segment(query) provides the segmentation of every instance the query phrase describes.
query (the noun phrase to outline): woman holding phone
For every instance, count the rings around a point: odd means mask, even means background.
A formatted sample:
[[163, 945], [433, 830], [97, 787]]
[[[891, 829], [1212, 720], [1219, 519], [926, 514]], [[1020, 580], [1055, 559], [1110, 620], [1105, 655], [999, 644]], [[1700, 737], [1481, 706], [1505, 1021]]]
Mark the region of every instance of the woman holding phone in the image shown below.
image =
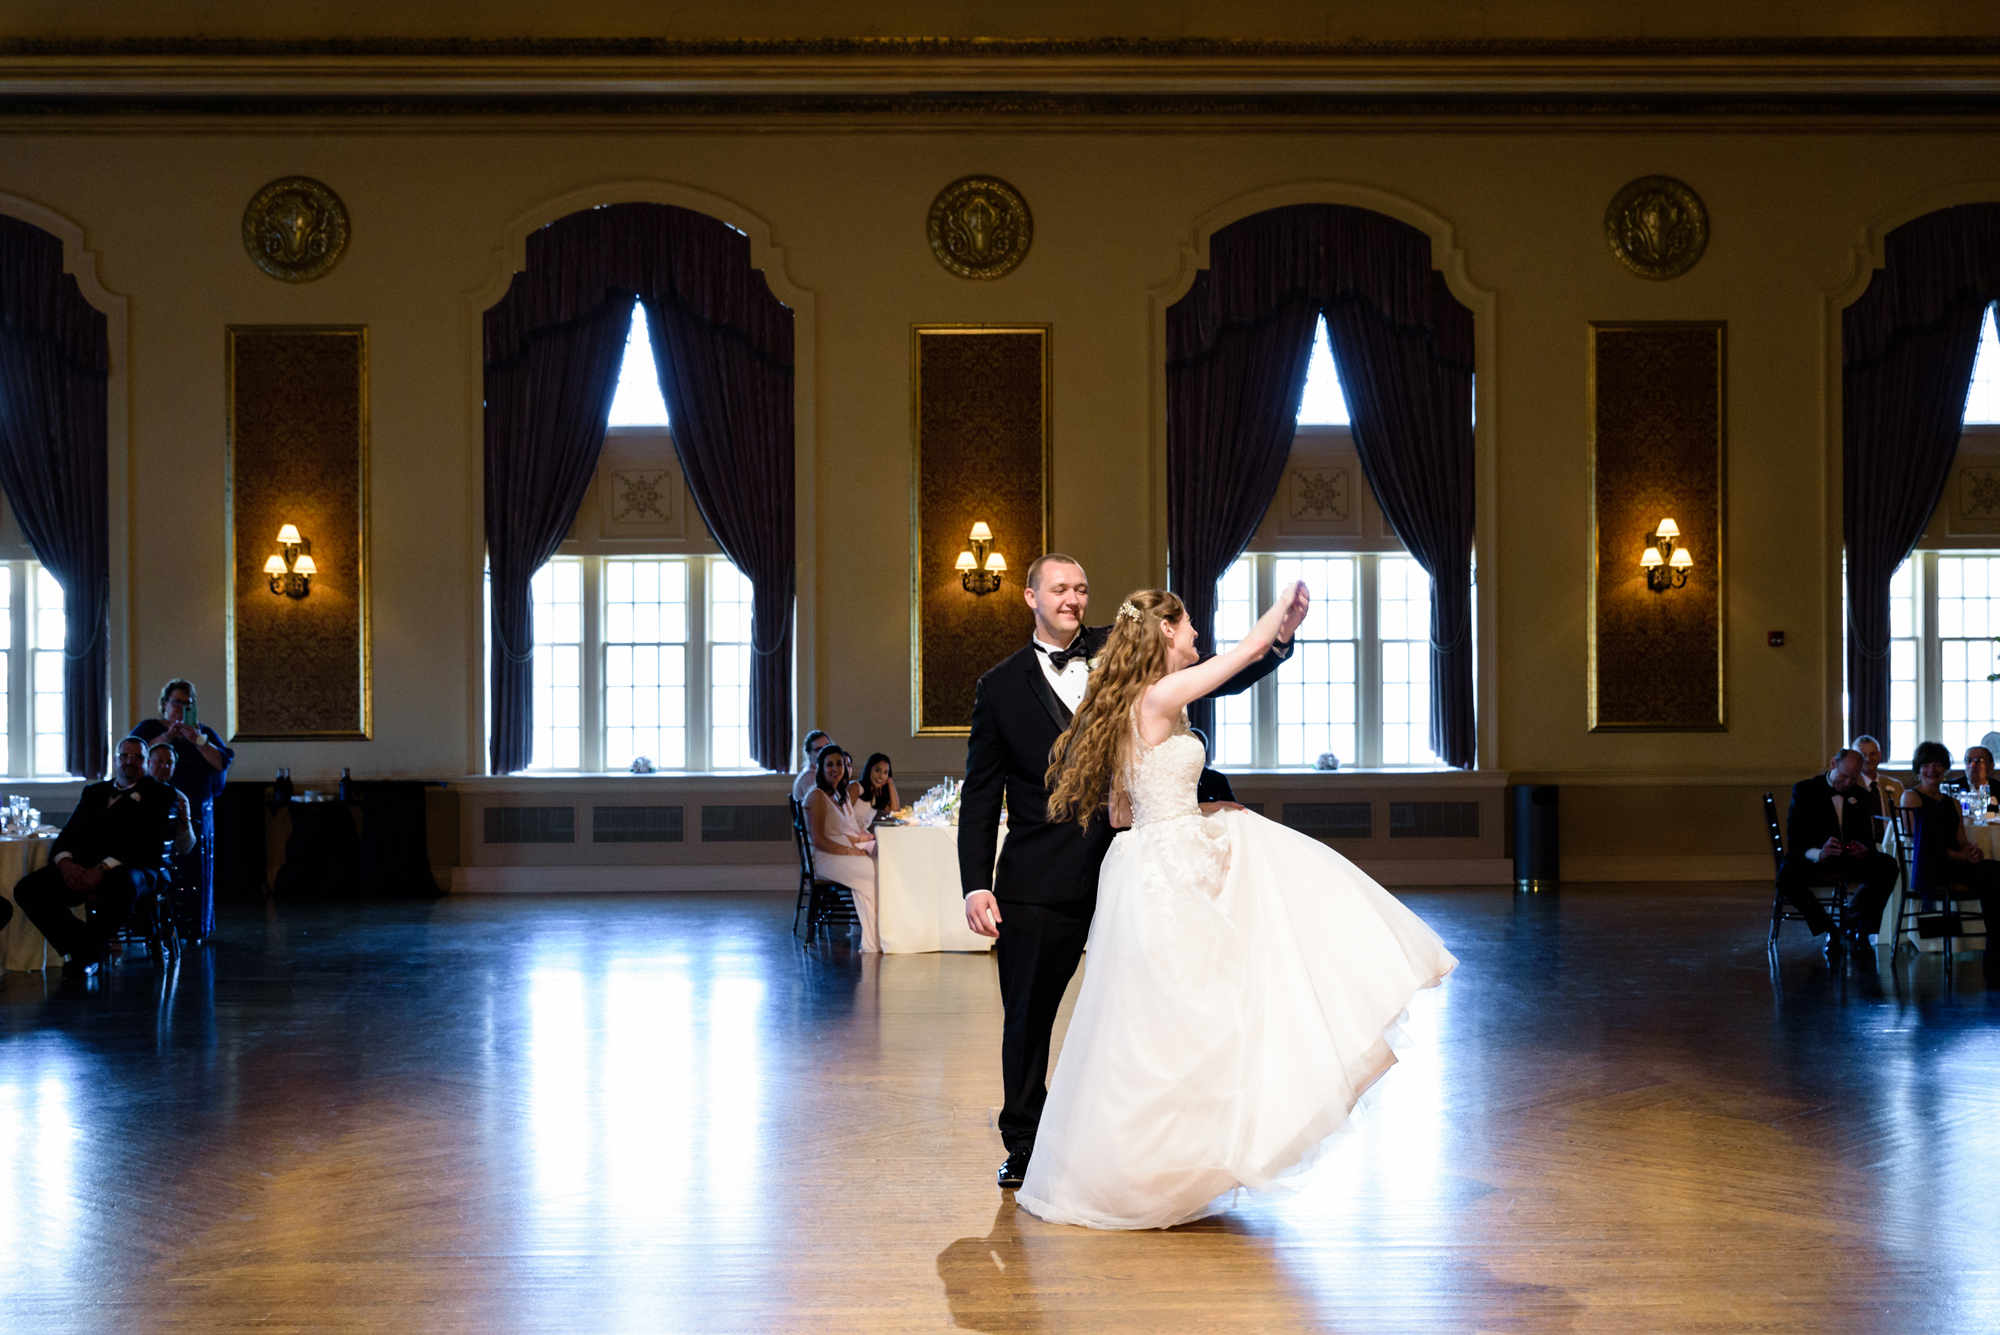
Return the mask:
[[170, 896], [175, 929], [181, 939], [197, 944], [214, 930], [214, 798], [222, 792], [234, 753], [213, 729], [199, 722], [194, 686], [187, 679], [174, 679], [163, 687], [160, 697], [161, 717], [140, 722], [129, 734], [149, 746], [162, 738], [174, 747], [176, 761], [171, 784], [188, 798], [199, 847], [188, 855], [177, 883], [191, 886], [193, 894], [178, 891]]

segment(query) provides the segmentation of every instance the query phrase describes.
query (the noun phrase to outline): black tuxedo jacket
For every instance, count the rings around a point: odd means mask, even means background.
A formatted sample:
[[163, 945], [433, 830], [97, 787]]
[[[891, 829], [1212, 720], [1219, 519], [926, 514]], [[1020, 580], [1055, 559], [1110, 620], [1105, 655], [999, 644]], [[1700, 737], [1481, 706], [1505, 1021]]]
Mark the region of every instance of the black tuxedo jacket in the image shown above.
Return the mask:
[[[990, 888], [1001, 901], [1058, 904], [1093, 898], [1099, 866], [1115, 833], [1104, 818], [1093, 819], [1087, 829], [1070, 820], [1059, 825], [1048, 822], [1046, 775], [1051, 748], [1073, 717], [1048, 683], [1032, 643], [989, 670], [977, 683], [965, 778], [960, 798], [958, 840], [962, 893]], [[1212, 696], [1236, 695], [1267, 675], [1289, 656], [1291, 647], [1272, 651], [1225, 683]], [[1095, 656], [1109, 634], [1109, 626], [1082, 630], [1089, 652]], [[1008, 836], [994, 867], [1002, 798], [1008, 812]]]
[[51, 850], [51, 859], [64, 852], [84, 867], [94, 867], [109, 857], [136, 871], [157, 871], [163, 867], [165, 843], [173, 837], [177, 805], [174, 790], [146, 775], [114, 805], [111, 799], [120, 792], [109, 780], [87, 786]]
[[1878, 799], [1872, 790], [1858, 788], [1849, 792], [1842, 817], [1837, 824], [1833, 804], [1834, 791], [1826, 775], [1820, 774], [1793, 785], [1786, 826], [1787, 854], [1789, 860], [1803, 859], [1808, 850], [1822, 847], [1828, 840], [1835, 837], [1860, 843], [1872, 850], [1878, 846], [1881, 831], [1873, 819], [1879, 813]]

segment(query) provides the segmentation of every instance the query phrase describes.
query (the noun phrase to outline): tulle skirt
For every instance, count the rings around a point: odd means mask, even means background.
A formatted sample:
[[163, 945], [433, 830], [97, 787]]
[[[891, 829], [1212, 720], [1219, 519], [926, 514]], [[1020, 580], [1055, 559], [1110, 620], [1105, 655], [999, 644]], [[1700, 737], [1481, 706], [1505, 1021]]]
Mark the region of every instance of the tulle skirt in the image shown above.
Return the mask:
[[[1044, 1220], [1110, 1229], [1163, 1228], [1230, 1208], [1241, 1189], [1266, 1190], [1304, 1172], [1325, 1140], [1344, 1123], [1362, 1092], [1395, 1061], [1386, 1036], [1416, 991], [1440, 983], [1457, 962], [1427, 924], [1347, 860], [1316, 840], [1249, 812], [1226, 811], [1215, 817], [1190, 816], [1130, 830], [1116, 838], [1102, 868], [1084, 979], [1053, 1079], [1018, 1204]], [[1218, 879], [1203, 844], [1227, 857]]]

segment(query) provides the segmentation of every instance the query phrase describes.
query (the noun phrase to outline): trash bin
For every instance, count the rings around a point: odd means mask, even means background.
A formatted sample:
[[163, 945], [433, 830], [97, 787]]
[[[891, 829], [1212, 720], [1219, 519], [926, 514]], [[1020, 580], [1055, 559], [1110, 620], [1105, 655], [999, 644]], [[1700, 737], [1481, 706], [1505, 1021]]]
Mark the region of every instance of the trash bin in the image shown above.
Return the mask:
[[1517, 889], [1531, 891], [1555, 889], [1559, 879], [1559, 787], [1555, 785], [1518, 785], [1513, 788], [1513, 828], [1515, 881]]

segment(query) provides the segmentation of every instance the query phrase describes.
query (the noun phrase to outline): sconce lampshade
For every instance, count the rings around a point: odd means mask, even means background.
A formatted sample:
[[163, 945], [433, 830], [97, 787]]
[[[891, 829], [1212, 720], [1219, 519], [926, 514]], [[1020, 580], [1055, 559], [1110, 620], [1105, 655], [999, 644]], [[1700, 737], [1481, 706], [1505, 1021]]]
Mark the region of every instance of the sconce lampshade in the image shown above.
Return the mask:
[[1645, 550], [1641, 560], [1642, 567], [1649, 570], [1659, 567], [1662, 563], [1662, 559], [1657, 547], [1649, 545]]
[[971, 541], [990, 542], [993, 536], [986, 522], [976, 522], [972, 527], [969, 537]]
[[1688, 550], [1684, 547], [1676, 549], [1669, 563], [1670, 567], [1674, 569], [1686, 569], [1692, 567], [1692, 559]]
[[313, 557], [308, 554], [302, 554], [297, 558], [293, 568], [296, 573], [309, 576], [317, 573], [316, 566]]
[[995, 551], [986, 558], [985, 569], [994, 573], [1003, 573], [1008, 569], [1004, 557]]
[[962, 551], [956, 560], [955, 569], [962, 571], [968, 571], [977, 569], [977, 565], [971, 551]]
[[273, 554], [267, 560], [264, 570], [267, 575], [283, 575], [288, 571], [281, 555]]
[[1663, 518], [1656, 531], [1656, 536], [1667, 538], [1676, 538], [1681, 535], [1675, 521], [1671, 518]]
[[278, 534], [277, 541], [284, 545], [295, 545], [301, 543], [302, 539], [298, 529], [294, 524], [288, 523], [282, 526]]

